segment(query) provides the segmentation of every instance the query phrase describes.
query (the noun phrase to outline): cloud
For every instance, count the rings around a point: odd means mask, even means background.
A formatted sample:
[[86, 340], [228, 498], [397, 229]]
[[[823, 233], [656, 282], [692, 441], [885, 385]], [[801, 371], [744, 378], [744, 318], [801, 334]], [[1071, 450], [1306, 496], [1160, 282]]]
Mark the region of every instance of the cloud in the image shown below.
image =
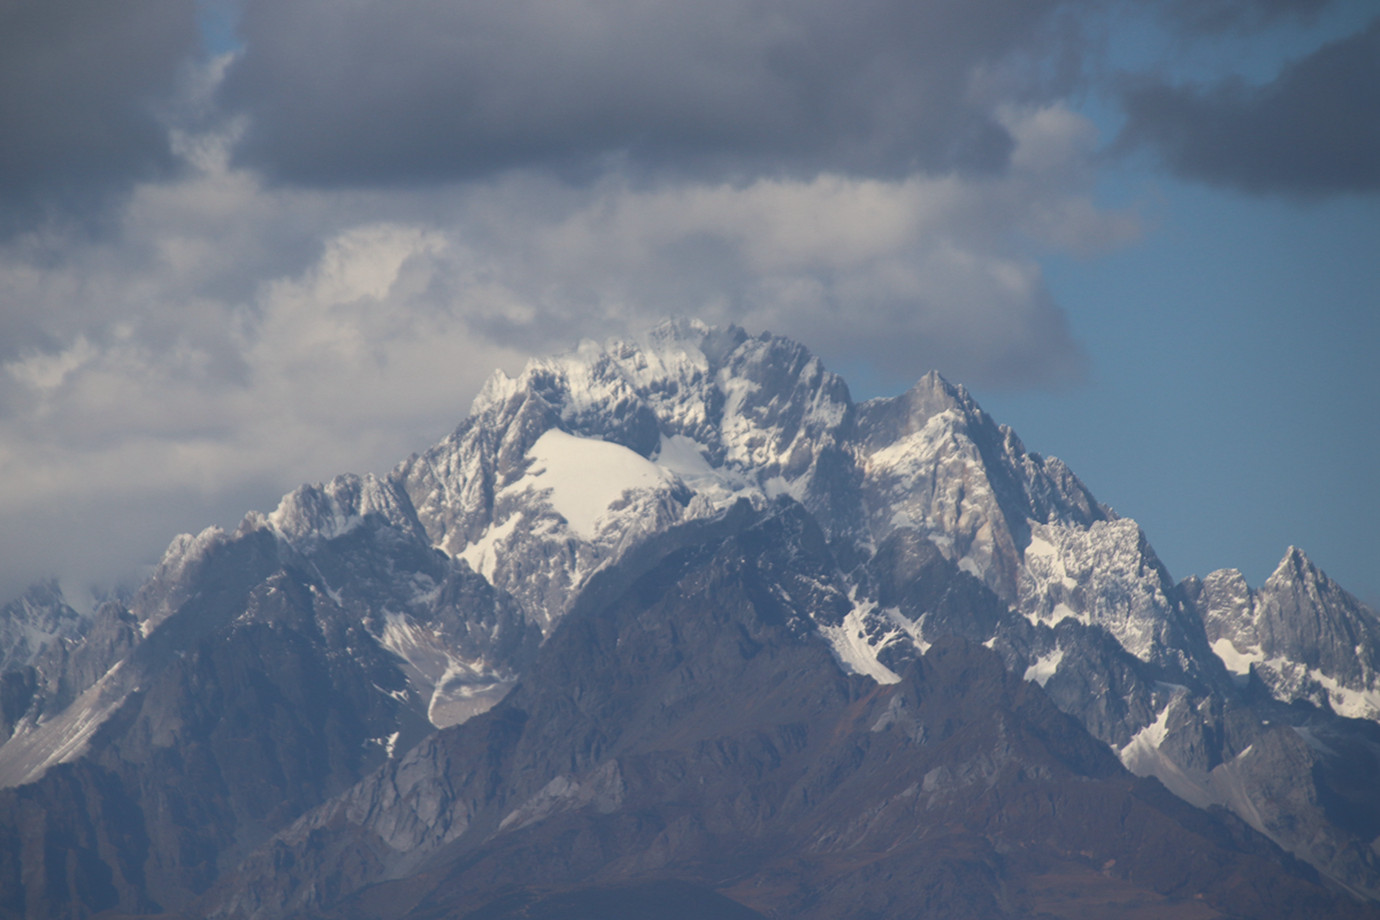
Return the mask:
[[[0, 594], [10, 594], [39, 575], [52, 572], [74, 587], [111, 583], [156, 559], [173, 534], [211, 524], [231, 525], [250, 508], [271, 508], [279, 495], [303, 481], [315, 481], [350, 469], [380, 471], [440, 436], [464, 414], [465, 403], [496, 364], [513, 368], [521, 358], [500, 344], [471, 335], [465, 323], [415, 303], [440, 240], [420, 227], [361, 223], [335, 233], [306, 265], [280, 277], [262, 276], [248, 300], [216, 299], [218, 265], [199, 273], [194, 255], [218, 241], [215, 232], [187, 239], [185, 210], [198, 208], [253, 225], [261, 209], [276, 213], [312, 203], [263, 195], [241, 214], [225, 215], [203, 184], [225, 181], [223, 176], [186, 181], [182, 199], [163, 188], [138, 190], [120, 238], [90, 243], [43, 279], [55, 313], [81, 313], [84, 292], [104, 289], [109, 320], [78, 334], [59, 350], [29, 350], [0, 365], [0, 535]], [[334, 214], [325, 209], [313, 233], [326, 235]], [[141, 264], [122, 262], [143, 250], [158, 253]], [[0, 260], [0, 280], [17, 270]], [[181, 275], [165, 268], [186, 258]], [[76, 281], [70, 288], [58, 282], [57, 274]]]
[[1150, 148], [1175, 172], [1184, 177], [1253, 193], [1279, 193], [1312, 196], [1374, 191], [1380, 187], [1380, 22], [1379, 18], [1359, 32], [1326, 45], [1283, 69], [1273, 81], [1255, 87], [1235, 79], [1208, 86], [1173, 86], [1158, 81], [1132, 85], [1123, 96], [1128, 121], [1117, 143], [1121, 149]]
[[43, 228], [0, 243], [0, 284], [24, 309], [0, 321], [24, 336], [0, 336], [0, 521], [0, 593], [55, 570], [74, 585], [106, 581], [158, 556], [171, 534], [214, 522], [230, 526], [248, 509], [270, 507], [287, 488], [345, 471], [381, 471], [440, 437], [464, 416], [469, 398], [496, 366], [515, 372], [526, 355], [568, 348], [582, 338], [629, 333], [673, 313], [737, 322], [798, 337], [836, 367], [867, 364], [899, 387], [933, 366], [969, 382], [1044, 387], [1077, 379], [1085, 357], [1046, 288], [1035, 256], [1046, 250], [1086, 255], [1134, 238], [1135, 219], [1094, 206], [1089, 187], [1097, 134], [1082, 117], [1058, 105], [1004, 108], [994, 114], [1014, 144], [1004, 174], [866, 178], [837, 173], [731, 182], [684, 179], [644, 184], [617, 173], [576, 185], [539, 170], [427, 189], [326, 190], [277, 186], [230, 161], [235, 132], [178, 137], [172, 147], [183, 160], [177, 178], [138, 184], [100, 235]]
[[452, 3], [435, 0], [247, 0], [241, 26], [246, 48], [229, 72], [222, 99], [227, 106], [251, 117], [238, 162], [290, 183], [335, 186], [434, 183], [541, 166], [575, 178], [602, 175], [610, 165], [738, 181], [769, 175], [805, 177], [825, 171], [892, 179], [922, 169], [990, 172], [1004, 168], [1012, 140], [993, 114], [992, 86], [1040, 93], [1030, 53], [1062, 35], [1052, 25], [1059, 0], [1010, 3], [1003, 0], [865, 0], [845, 6], [821, 0], [709, 0], [691, 5], [673, 0], [616, 0], [576, 4], [536, 0]]
[[[347, 470], [380, 471], [446, 433], [489, 372], [588, 338], [624, 334], [676, 313], [795, 336], [844, 372], [864, 369], [872, 386], [902, 387], [930, 368], [979, 387], [1050, 388], [1080, 381], [1087, 359], [1040, 269], [1045, 255], [1093, 256], [1137, 238], [1136, 218], [1097, 203], [1098, 133], [1070, 102], [1100, 76], [1091, 31], [1128, 9], [1199, 41], [1309, 17], [1326, 0], [1030, 0], [866, 0], [846, 6], [821, 0], [605, 0], [576, 4], [539, 0], [152, 0], [142, 4], [17, 0], [0, 5], [0, 550], [0, 598], [51, 572], [73, 585], [111, 581], [156, 558], [174, 532], [233, 522], [298, 484]], [[1253, 190], [1373, 187], [1373, 173], [1336, 164], [1349, 146], [1374, 162], [1375, 27], [1299, 62], [1266, 87], [1142, 85], [1126, 95], [1130, 121], [1121, 143], [1155, 148], [1181, 173]], [[222, 56], [198, 47], [198, 25]]]
[[1164, 6], [1165, 12], [1174, 20], [1192, 30], [1211, 34], [1233, 31], [1246, 31], [1264, 28], [1283, 20], [1307, 21], [1313, 19], [1331, 4], [1333, 0], [1169, 0]]
[[1085, 358], [1046, 289], [1030, 241], [1061, 251], [1083, 253], [1128, 242], [1139, 232], [1134, 218], [1095, 209], [1072, 166], [1089, 154], [1088, 122], [1062, 108], [1047, 108], [1006, 117], [1006, 127], [1017, 141], [1006, 177], [912, 176], [892, 181], [823, 174], [810, 179], [761, 179], [748, 184], [698, 183], [645, 190], [611, 182], [556, 220], [482, 234], [521, 254], [513, 262], [541, 279], [560, 278], [562, 298], [529, 287], [516, 277], [507, 279], [515, 298], [545, 312], [540, 328], [575, 328], [592, 315], [643, 317], [672, 311], [794, 335], [837, 363], [867, 363], [890, 382], [907, 382], [932, 367], [969, 382], [997, 386], [1054, 386], [1079, 380]]
[[[538, 0], [151, 0], [145, 3], [14, 0], [0, 5], [0, 541], [0, 596], [54, 570], [72, 583], [107, 582], [156, 557], [171, 535], [272, 505], [285, 489], [346, 470], [379, 470], [446, 433], [490, 369], [681, 314], [793, 335], [842, 371], [864, 370], [873, 386], [903, 386], [931, 367], [978, 387], [1049, 388], [1080, 381], [1087, 359], [1040, 267], [1047, 254], [1090, 257], [1137, 239], [1137, 219], [1097, 202], [1098, 131], [1071, 107], [1097, 94], [1108, 65], [1095, 35], [1127, 13], [1155, 27], [1145, 45], [1187, 43], [1198, 53], [1315, 15], [1328, 0], [867, 0], [845, 6], [820, 0], [596, 0], [577, 4]], [[1299, 61], [1268, 85], [1140, 83], [1127, 91], [1123, 146], [1153, 149], [1179, 174], [1257, 192], [1339, 192], [1375, 188], [1376, 25]]]
[[68, 213], [80, 213], [105, 194], [126, 190], [136, 181], [166, 174], [176, 164], [159, 113], [174, 97], [180, 73], [197, 49], [195, 6], [191, 0], [150, 0], [134, 4], [84, 0], [9, 0], [0, 6], [0, 141], [0, 232], [11, 232], [32, 222], [57, 205]]

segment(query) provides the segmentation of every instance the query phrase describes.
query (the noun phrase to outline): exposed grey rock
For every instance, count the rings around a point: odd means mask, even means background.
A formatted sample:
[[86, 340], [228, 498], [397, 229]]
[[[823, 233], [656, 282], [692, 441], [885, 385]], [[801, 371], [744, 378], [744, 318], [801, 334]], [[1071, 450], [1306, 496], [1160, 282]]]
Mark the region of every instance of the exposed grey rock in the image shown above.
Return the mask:
[[[1124, 771], [1110, 752], [1054, 707], [1038, 687], [1005, 670], [997, 656], [966, 640], [943, 640], [887, 685], [842, 673], [787, 586], [805, 567], [827, 582], [844, 577], [800, 506], [680, 531], [674, 544], [606, 571], [563, 621], [518, 689], [489, 713], [441, 733], [280, 834], [214, 891], [204, 909], [213, 918], [519, 916], [558, 893], [600, 892], [667, 877], [719, 892], [768, 914], [814, 920], [849, 915], [865, 903], [875, 916], [1004, 917], [1033, 915], [1041, 907], [1074, 916], [1114, 889], [1120, 906], [1164, 917], [1202, 916], [1203, 907], [1241, 917], [1372, 916], [1376, 913], [1315, 885], [1306, 870], [1229, 817], [1199, 812]], [[1057, 871], [1066, 881], [1053, 898], [1037, 881]]]
[[[261, 861], [291, 858], [293, 869], [268, 888], [243, 887], [222, 906], [242, 913], [334, 903], [347, 880], [404, 878], [436, 854], [496, 835], [512, 840], [594, 815], [623, 816], [703, 767], [728, 784], [737, 769], [775, 770], [802, 741], [791, 725], [715, 747], [699, 736], [691, 760], [610, 760], [617, 736], [652, 738], [752, 661], [786, 654], [752, 629], [712, 611], [694, 634], [706, 658], [668, 663], [651, 707], [617, 730], [594, 716], [609, 690], [589, 652], [546, 653], [570, 617], [588, 619], [626, 595], [634, 581], [680, 551], [701, 560], [733, 542], [742, 559], [701, 569], [692, 596], [717, 597], [714, 577], [747, 591], [734, 602], [781, 617], [768, 633], [828, 664], [810, 687], [863, 686], [888, 702], [864, 705], [867, 733], [925, 747], [940, 729], [903, 690], [934, 645], [985, 644], [1018, 682], [1074, 718], [1102, 752], [1198, 806], [1223, 808], [1356, 894], [1380, 896], [1380, 794], [1361, 778], [1376, 773], [1375, 725], [1334, 715], [1376, 717], [1377, 619], [1294, 550], [1258, 592], [1229, 571], [1175, 585], [1138, 525], [1098, 503], [1062, 462], [1030, 452], [962, 389], [931, 373], [899, 397], [854, 404], [844, 383], [800, 345], [778, 337], [672, 322], [639, 341], [592, 344], [490, 381], [454, 434], [381, 477], [348, 475], [290, 492], [271, 514], [250, 513], [237, 529], [176, 537], [153, 575], [131, 596], [82, 619], [41, 590], [4, 623], [28, 623], [0, 685], [0, 784], [32, 783], [14, 792], [28, 882], [56, 887], [37, 917], [78, 909], [77, 879], [121, 910], [184, 909], [272, 834], [283, 833], [244, 877], [268, 878]], [[941, 762], [851, 814], [838, 807], [807, 828], [819, 847], [872, 839], [875, 830], [1013, 780], [1053, 776], [1010, 741], [1008, 712], [981, 748]], [[621, 873], [664, 867], [656, 852], [689, 852], [712, 838], [703, 824], [672, 817], [650, 838], [613, 836], [663, 848], [618, 856]], [[753, 829], [784, 802], [736, 792], [709, 810], [728, 826]], [[97, 814], [126, 814], [142, 836], [116, 842], [78, 814], [76, 788]], [[495, 777], [490, 759], [514, 744], [531, 746], [522, 781]], [[659, 662], [648, 636], [683, 649], [686, 636], [642, 617], [643, 634], [624, 638]], [[76, 863], [45, 862], [36, 848], [78, 839]], [[999, 859], [976, 871], [952, 869], [965, 884], [997, 885]], [[772, 684], [756, 677], [739, 699], [772, 698]], [[531, 693], [553, 708], [532, 724]], [[539, 759], [540, 750], [567, 752], [562, 763]], [[536, 893], [511, 910], [549, 902]]]
[[31, 664], [46, 645], [64, 638], [78, 638], [85, 632], [86, 622], [64, 599], [55, 580], [34, 585], [18, 598], [0, 607], [0, 673], [16, 670]]
[[1380, 719], [1380, 617], [1326, 576], [1298, 549], [1292, 546], [1260, 589], [1251, 589], [1237, 570], [1220, 570], [1199, 581], [1187, 580], [1184, 588], [1204, 622], [1209, 640], [1228, 668], [1243, 678], [1253, 674], [1280, 701], [1306, 700], [1351, 718]]

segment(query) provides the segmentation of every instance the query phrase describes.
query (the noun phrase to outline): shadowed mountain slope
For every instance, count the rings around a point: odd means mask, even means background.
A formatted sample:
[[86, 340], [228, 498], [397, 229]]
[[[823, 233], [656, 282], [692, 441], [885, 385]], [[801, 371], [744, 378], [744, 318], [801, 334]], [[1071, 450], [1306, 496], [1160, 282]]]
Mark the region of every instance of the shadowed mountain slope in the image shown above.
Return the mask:
[[816, 592], [841, 576], [815, 523], [797, 504], [763, 514], [740, 510], [721, 520], [679, 529], [595, 581], [544, 647], [528, 678], [493, 711], [435, 736], [337, 800], [286, 829], [213, 895], [211, 916], [381, 918], [581, 916], [579, 904], [610, 903], [611, 916], [653, 916], [635, 905], [678, 891], [724, 897], [763, 916], [804, 918], [1080, 916], [1103, 908], [1162, 917], [1380, 917], [1318, 883], [1317, 875], [1228, 814], [1203, 812], [1127, 772], [1107, 748], [1054, 706], [1038, 686], [1010, 674], [996, 654], [960, 638], [939, 642], [888, 685], [841, 672], [812, 624]]

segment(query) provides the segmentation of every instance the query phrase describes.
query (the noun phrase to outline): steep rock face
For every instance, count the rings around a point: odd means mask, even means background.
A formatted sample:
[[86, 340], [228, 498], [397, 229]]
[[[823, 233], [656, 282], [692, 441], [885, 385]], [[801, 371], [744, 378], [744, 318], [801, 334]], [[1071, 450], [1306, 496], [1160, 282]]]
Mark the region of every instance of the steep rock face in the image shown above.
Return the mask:
[[1163, 917], [1376, 915], [1318, 886], [1273, 847], [1238, 824], [1201, 813], [1124, 772], [1110, 752], [1054, 707], [1036, 685], [1006, 671], [997, 656], [961, 639], [939, 643], [889, 685], [841, 672], [815, 627], [814, 604], [797, 595], [802, 568], [827, 584], [842, 579], [820, 533], [796, 505], [765, 516], [741, 514], [675, 531], [661, 545], [602, 574], [563, 621], [518, 689], [490, 712], [438, 735], [282, 833], [212, 894], [205, 913], [215, 917], [517, 917], [674, 878], [702, 897], [714, 891], [745, 915], [833, 918], [866, 909], [874, 916], [1001, 917], [1080, 914], [1111, 893], [1122, 908]]
[[5, 888], [16, 917], [84, 917], [107, 908], [129, 913], [175, 910], [203, 892], [212, 881], [285, 822], [343, 789], [387, 758], [387, 740], [399, 722], [398, 703], [372, 689], [390, 676], [388, 661], [359, 655], [321, 654], [322, 632], [336, 632], [324, 644], [340, 649], [355, 645], [351, 624], [329, 622], [329, 613], [314, 610], [311, 589], [285, 574], [269, 579], [246, 600], [245, 613], [228, 632], [196, 641], [143, 680], [94, 734], [87, 756], [49, 770], [37, 782], [0, 792], [11, 874]]
[[1180, 690], [1160, 709], [1156, 720], [1117, 750], [1123, 762], [1137, 774], [1155, 777], [1184, 800], [1203, 807], [1223, 806], [1300, 858], [1319, 868], [1334, 882], [1366, 899], [1380, 899], [1380, 802], [1374, 794], [1373, 778], [1380, 773], [1380, 728], [1373, 723], [1342, 719], [1309, 706], [1285, 705], [1272, 701], [1196, 695]]
[[1237, 570], [1221, 570], [1185, 583], [1185, 589], [1203, 620], [1209, 641], [1228, 668], [1243, 679], [1252, 674], [1280, 701], [1306, 700], [1350, 718], [1380, 719], [1380, 617], [1332, 581], [1297, 548], [1292, 547], [1262, 587], [1253, 591]]
[[[962, 389], [931, 373], [899, 397], [852, 404], [846, 385], [800, 345], [778, 337], [672, 322], [638, 342], [587, 343], [567, 356], [532, 362], [517, 378], [495, 375], [453, 435], [382, 477], [349, 475], [291, 492], [271, 514], [249, 514], [237, 530], [176, 537], [153, 576], [123, 604], [109, 604], [71, 635], [51, 638], [0, 677], [0, 716], [13, 737], [0, 748], [0, 785], [33, 782], [53, 768], [108, 771], [82, 783], [142, 810], [163, 801], [140, 774], [119, 772], [110, 752], [150, 765], [158, 719], [137, 720], [149, 686], [195, 651], [265, 630], [289, 630], [302, 663], [287, 674], [328, 674], [368, 731], [302, 732], [302, 749], [281, 756], [330, 765], [318, 774], [279, 771], [268, 785], [286, 805], [257, 812], [249, 786], [215, 787], [203, 817], [230, 823], [206, 837], [151, 829], [141, 864], [173, 867], [125, 872], [117, 847], [80, 849], [96, 876], [124, 878], [120, 905], [186, 903], [260, 839], [320, 800], [275, 785], [307, 774], [336, 785], [409, 748], [430, 728], [464, 724], [493, 707], [533, 669], [540, 643], [559, 635], [564, 617], [607, 596], [610, 573], [632, 571], [671, 536], [757, 512], [797, 522], [784, 544], [798, 548], [769, 581], [775, 603], [798, 612], [793, 629], [823, 644], [836, 674], [898, 687], [930, 647], [956, 637], [988, 646], [1014, 675], [1037, 687], [1137, 774], [1155, 776], [1190, 803], [1222, 806], [1354, 891], [1380, 896], [1375, 793], [1353, 778], [1375, 774], [1368, 729], [1310, 709], [1281, 709], [1259, 690], [1265, 680], [1281, 699], [1326, 703], [1350, 715], [1374, 688], [1373, 617], [1300, 558], [1256, 593], [1220, 574], [1175, 587], [1138, 526], [1099, 504], [1062, 462], [1030, 452]], [[386, 787], [361, 786], [333, 804], [329, 823], [365, 827], [383, 843], [348, 851], [384, 876], [434, 846], [457, 846], [476, 816], [455, 810], [457, 779], [407, 764]], [[620, 781], [565, 772], [512, 821], [520, 824], [565, 800], [611, 802]], [[76, 833], [75, 813], [54, 804], [53, 833]], [[1231, 681], [1228, 668], [1255, 654], [1255, 680]], [[193, 802], [197, 773], [175, 774], [177, 794]], [[461, 764], [436, 738], [416, 750]], [[291, 849], [302, 866], [327, 866], [329, 856]], [[28, 795], [62, 797], [44, 778]], [[507, 722], [485, 722], [500, 747]], [[254, 663], [250, 644], [239, 672], [270, 667]], [[303, 870], [302, 886], [332, 884]], [[170, 725], [188, 719], [163, 704]]]
[[1208, 648], [1202, 623], [1182, 602], [1170, 576], [1149, 545], [1142, 530], [1131, 520], [1097, 521], [1085, 528], [1056, 525], [1033, 525], [1019, 582], [1017, 607], [1030, 621], [1055, 626], [1067, 618], [1105, 630], [1129, 653], [1142, 661], [1177, 671], [1187, 677], [1216, 677], [1216, 663]]
[[31, 664], [45, 645], [58, 639], [81, 636], [85, 630], [85, 624], [81, 616], [65, 602], [57, 584], [51, 581], [34, 585], [18, 598], [0, 607], [0, 673], [19, 669]]
[[902, 396], [868, 401], [859, 408], [859, 446], [867, 490], [865, 498], [872, 535], [880, 540], [896, 527], [917, 528], [943, 549], [946, 555], [983, 580], [1008, 602], [1016, 601], [1022, 556], [1029, 542], [1031, 523], [1058, 524], [1083, 528], [1115, 516], [1097, 503], [1060, 461], [1028, 453], [1012, 431], [995, 424], [962, 387], [954, 387], [933, 371]]
[[93, 619], [84, 617], [66, 603], [56, 581], [35, 584], [20, 597], [0, 607], [0, 745], [17, 731], [23, 732], [35, 724], [46, 712], [59, 711], [110, 667], [106, 647], [117, 641], [109, 608]]
[[[1032, 621], [1053, 626], [1066, 617], [1101, 628], [1139, 659], [1193, 678], [1221, 669], [1207, 647], [1200, 620], [1186, 610], [1139, 528], [1098, 504], [1061, 461], [1029, 453], [1011, 431], [995, 424], [962, 389], [931, 373], [903, 395], [853, 406], [845, 385], [796, 343], [684, 323], [662, 326], [641, 343], [586, 344], [570, 356], [533, 362], [515, 379], [497, 375], [476, 400], [471, 416], [447, 441], [399, 466], [392, 477], [407, 492], [432, 543], [470, 565], [521, 602], [529, 617], [548, 635], [588, 576], [646, 536], [683, 521], [720, 511], [741, 497], [758, 507], [783, 494], [803, 503], [844, 556], [863, 561], [899, 530], [914, 532]], [[923, 643], [925, 630], [913, 617], [899, 623], [864, 585], [853, 585], [856, 619], [865, 636], [905, 634]], [[859, 647], [862, 657], [875, 657], [880, 649]]]
[[814, 512], [831, 532], [856, 528], [856, 505], [846, 485], [852, 470], [843, 444], [852, 421], [847, 386], [801, 346], [780, 338], [749, 339], [741, 329], [717, 330], [687, 322], [660, 327], [645, 345], [588, 343], [571, 356], [532, 362], [516, 379], [495, 375], [474, 403], [469, 420], [437, 447], [400, 465], [393, 475], [409, 494], [435, 546], [466, 560], [495, 584], [519, 598], [542, 630], [549, 632], [588, 575], [645, 536], [683, 520], [718, 512], [741, 496], [761, 504], [777, 494], [791, 494]]
[[247, 529], [270, 533], [284, 544], [284, 558], [312, 572], [331, 601], [362, 626], [372, 640], [398, 659], [406, 681], [404, 695], [420, 704], [433, 725], [451, 725], [489, 707], [506, 692], [534, 655], [540, 636], [516, 601], [470, 570], [466, 564], [434, 549], [407, 496], [395, 480], [344, 476], [320, 486], [306, 486], [285, 497], [273, 514], [246, 518]]
[[[84, 756], [99, 729], [139, 687], [143, 678], [156, 672], [197, 642], [227, 625], [242, 609], [250, 588], [273, 570], [275, 552], [271, 541], [257, 538], [231, 542], [220, 531], [208, 532], [196, 540], [178, 538], [155, 575], [132, 600], [131, 646], [113, 662], [102, 660], [99, 676], [60, 712], [46, 713], [37, 723], [17, 732], [0, 750], [0, 785], [9, 786], [36, 780], [51, 766]], [[171, 580], [172, 572], [180, 572], [186, 580], [176, 581], [163, 597], [152, 587], [162, 578]], [[159, 628], [145, 632], [148, 622], [156, 622]]]
[[0, 717], [3, 721], [3, 737], [25, 734], [35, 729], [46, 719], [59, 715], [79, 697], [100, 681], [112, 667], [133, 649], [142, 639], [134, 617], [120, 602], [104, 603], [90, 618], [64, 619], [69, 629], [48, 639], [29, 656], [29, 664], [0, 675], [4, 695], [0, 700]]
[[[125, 620], [138, 641], [64, 711], [17, 736], [0, 751], [0, 766], [15, 789], [0, 792], [1, 821], [13, 840], [16, 916], [77, 917], [108, 908], [131, 912], [180, 909], [273, 832], [420, 740], [439, 721], [461, 721], [500, 698], [535, 653], [539, 636], [513, 602], [465, 566], [430, 547], [419, 526], [406, 527], [406, 496], [389, 503], [366, 481], [345, 479], [293, 493], [272, 516], [252, 515], [232, 534], [215, 531], [177, 540], [157, 573], [134, 599]], [[135, 837], [122, 837], [91, 816], [114, 815]], [[146, 636], [134, 624], [153, 622]]]

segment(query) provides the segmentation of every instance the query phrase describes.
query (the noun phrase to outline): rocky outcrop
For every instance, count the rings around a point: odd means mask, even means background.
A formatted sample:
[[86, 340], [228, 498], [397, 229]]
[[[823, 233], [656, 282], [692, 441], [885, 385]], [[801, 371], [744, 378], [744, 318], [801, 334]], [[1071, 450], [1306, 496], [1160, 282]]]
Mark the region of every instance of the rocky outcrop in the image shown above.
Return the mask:
[[[936, 650], [967, 642], [1078, 724], [1103, 754], [1139, 775], [1155, 777], [1188, 804], [1225, 810], [1360, 897], [1380, 897], [1380, 795], [1359, 777], [1376, 775], [1375, 723], [1340, 716], [1374, 717], [1376, 617], [1294, 552], [1259, 591], [1227, 572], [1175, 585], [1138, 525], [1098, 503], [1062, 462], [1030, 452], [962, 389], [930, 373], [902, 396], [854, 404], [843, 381], [794, 341], [692, 323], [667, 323], [639, 342], [587, 343], [570, 355], [535, 361], [514, 378], [496, 374], [453, 435], [380, 477], [347, 475], [290, 492], [272, 513], [250, 513], [237, 529], [176, 537], [153, 575], [131, 596], [80, 617], [50, 591], [0, 611], [0, 628], [19, 636], [0, 684], [0, 785], [16, 786], [12, 818], [28, 837], [17, 878], [55, 893], [32, 916], [79, 912], [87, 891], [113, 892], [120, 910], [183, 909], [271, 834], [293, 872], [254, 870], [280, 905], [334, 903], [344, 881], [403, 877], [443, 850], [479, 846], [476, 827], [510, 840], [587, 808], [621, 810], [634, 799], [656, 812], [652, 788], [700, 801], [679, 785], [638, 788], [628, 762], [607, 759], [609, 727], [581, 729], [589, 751], [570, 751], [556, 724], [586, 725], [591, 679], [540, 648], [564, 647], [567, 620], [624, 603], [634, 574], [672, 563], [738, 586], [734, 610], [777, 611], [784, 619], [767, 632], [701, 609], [726, 635], [718, 652], [694, 666], [648, 655], [682, 682], [662, 712], [617, 732], [651, 731], [745, 660], [786, 655], [761, 638], [810, 646], [813, 689], [847, 709], [871, 693], [897, 699]], [[506, 812], [487, 798], [505, 782], [489, 768], [527, 735], [535, 686], [553, 707], [560, 685], [565, 715], [544, 721], [547, 744], [575, 758], [556, 770], [531, 762], [540, 784], [504, 791]], [[139, 844], [106, 844], [73, 806], [72, 782], [145, 828]], [[949, 861], [949, 880], [998, 885], [1001, 850], [965, 837], [988, 867], [972, 877]], [[558, 909], [560, 891], [523, 889], [492, 910]], [[912, 736], [939, 730], [890, 702], [874, 718]], [[667, 579], [689, 594], [662, 604], [719, 603], [711, 584]], [[617, 898], [650, 880], [614, 874], [589, 896]], [[742, 690], [744, 706], [772, 698], [774, 675]], [[694, 568], [718, 552], [718, 542], [738, 546], [740, 561]], [[1212, 832], [1262, 842], [1229, 821]], [[718, 876], [692, 889], [707, 898], [728, 882]], [[758, 542], [748, 555], [745, 535], [770, 531], [777, 544]], [[1100, 869], [1079, 886], [1121, 885]], [[683, 626], [665, 640], [688, 656]], [[752, 807], [781, 813], [786, 801], [767, 798]], [[934, 783], [955, 767], [934, 761]], [[863, 811], [894, 807], [857, 797]], [[51, 844], [72, 858], [39, 857]], [[236, 736], [212, 726], [239, 719]]]
[[887, 685], [842, 672], [789, 587], [803, 566], [834, 582], [843, 576], [800, 507], [697, 527], [640, 564], [608, 570], [564, 620], [519, 688], [489, 713], [440, 734], [282, 833], [212, 894], [210, 916], [515, 917], [583, 898], [595, 901], [673, 878], [697, 896], [726, 898], [726, 915], [832, 918], [867, 909], [873, 916], [1002, 917], [1086, 912], [1109, 897], [1122, 909], [1164, 917], [1378, 915], [1318, 885], [1311, 873], [1228, 815], [1203, 813], [1126, 772], [1110, 752], [987, 649], [962, 639], [940, 641]]
[[1249, 588], [1239, 570], [1217, 570], [1201, 580], [1189, 579], [1184, 588], [1204, 623], [1212, 647], [1230, 670], [1244, 680], [1253, 676], [1267, 687], [1273, 697], [1285, 702], [1305, 700], [1349, 718], [1380, 719], [1380, 617], [1326, 576], [1302, 551], [1292, 546], [1260, 589]]

